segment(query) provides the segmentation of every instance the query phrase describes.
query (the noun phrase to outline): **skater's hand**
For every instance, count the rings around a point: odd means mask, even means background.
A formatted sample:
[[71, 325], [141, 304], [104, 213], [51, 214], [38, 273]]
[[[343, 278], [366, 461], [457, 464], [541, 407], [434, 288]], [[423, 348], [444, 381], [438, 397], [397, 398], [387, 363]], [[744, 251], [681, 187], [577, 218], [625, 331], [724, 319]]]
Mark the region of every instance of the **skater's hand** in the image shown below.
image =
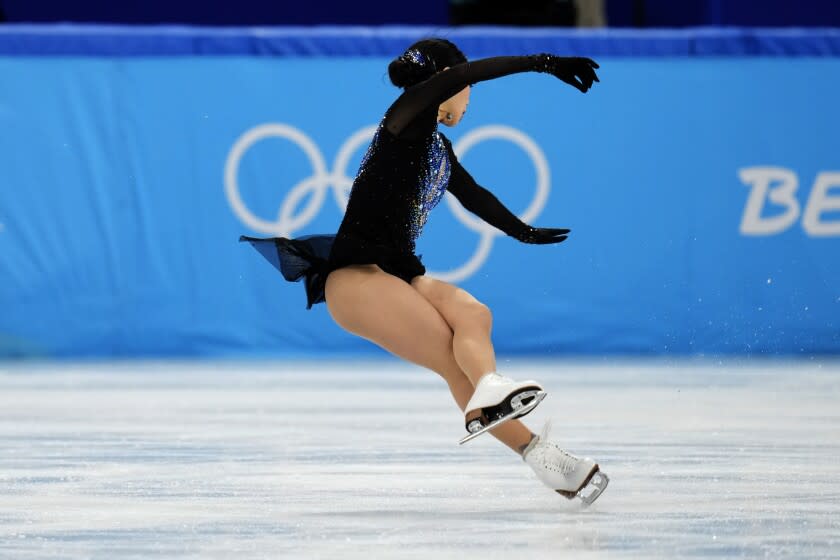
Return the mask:
[[527, 228], [515, 236], [520, 241], [524, 243], [537, 244], [548, 244], [559, 243], [567, 239], [570, 230], [563, 228], [536, 228], [529, 226]]
[[600, 67], [596, 62], [588, 58], [582, 57], [561, 57], [550, 54], [545, 53], [537, 55], [538, 61], [538, 71], [551, 74], [561, 80], [585, 93], [592, 87], [593, 83], [600, 81], [594, 70]]

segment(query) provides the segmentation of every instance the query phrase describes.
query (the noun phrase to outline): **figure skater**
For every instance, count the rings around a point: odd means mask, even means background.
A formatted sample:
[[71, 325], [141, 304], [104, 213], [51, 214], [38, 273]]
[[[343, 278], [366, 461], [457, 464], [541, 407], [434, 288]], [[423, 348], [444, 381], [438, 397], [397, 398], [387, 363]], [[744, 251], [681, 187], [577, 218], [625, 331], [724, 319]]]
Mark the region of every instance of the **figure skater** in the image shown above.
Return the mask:
[[491, 333], [492, 316], [489, 308], [463, 289], [428, 276], [415, 252], [415, 243], [430, 213], [448, 189], [466, 209], [520, 242], [536, 244], [558, 243], [567, 239], [569, 229], [536, 228], [522, 222], [491, 193], [479, 185], [459, 163], [449, 141], [438, 129], [438, 123], [456, 127], [468, 108], [471, 84], [523, 72], [548, 73], [586, 93], [597, 79], [597, 63], [587, 58], [558, 57], [550, 54], [493, 57], [470, 62], [451, 41], [435, 38], [417, 41], [388, 66], [391, 83], [404, 90], [386, 112], [354, 179], [344, 218], [336, 234], [288, 238], [257, 239], [243, 236], [290, 281], [304, 280], [308, 306], [325, 301], [330, 315], [343, 329], [368, 340], [399, 357], [438, 373], [446, 382], [456, 402], [464, 412], [468, 435], [463, 441], [490, 429], [492, 435], [523, 457], [543, 483], [568, 498], [580, 497], [587, 506], [607, 487], [608, 479], [592, 459], [573, 456], [548, 439], [548, 426], [538, 437], [517, 419], [531, 411], [545, 394], [536, 381], [517, 382], [497, 372]]

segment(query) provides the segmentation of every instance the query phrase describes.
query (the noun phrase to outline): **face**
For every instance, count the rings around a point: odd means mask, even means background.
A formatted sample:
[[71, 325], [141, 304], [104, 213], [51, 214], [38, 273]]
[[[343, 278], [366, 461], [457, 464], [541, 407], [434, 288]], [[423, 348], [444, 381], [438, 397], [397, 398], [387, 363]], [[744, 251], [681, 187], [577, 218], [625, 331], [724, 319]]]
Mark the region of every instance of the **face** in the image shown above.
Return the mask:
[[[438, 121], [450, 127], [458, 124], [465, 114], [469, 101], [471, 88], [468, 86], [461, 91], [445, 101], [439, 106], [438, 115]], [[447, 119], [448, 114], [451, 118]]]

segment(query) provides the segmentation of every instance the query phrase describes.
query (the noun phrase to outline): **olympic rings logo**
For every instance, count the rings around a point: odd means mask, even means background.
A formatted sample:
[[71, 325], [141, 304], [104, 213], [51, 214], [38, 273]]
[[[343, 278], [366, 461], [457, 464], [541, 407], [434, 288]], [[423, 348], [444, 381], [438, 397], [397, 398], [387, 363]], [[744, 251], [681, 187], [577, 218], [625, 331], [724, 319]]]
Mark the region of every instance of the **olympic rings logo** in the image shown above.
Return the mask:
[[[346, 172], [350, 159], [357, 150], [368, 145], [376, 132], [377, 125], [364, 127], [350, 136], [339, 149], [330, 173], [323, 155], [311, 138], [297, 128], [281, 123], [267, 123], [248, 130], [235, 141], [226, 159], [224, 175], [225, 194], [233, 211], [243, 223], [254, 230], [270, 236], [291, 237], [311, 222], [320, 210], [329, 190], [342, 213], [346, 209], [354, 178]], [[241, 161], [246, 152], [257, 143], [268, 138], [280, 138], [288, 140], [300, 147], [309, 160], [313, 170], [313, 174], [294, 185], [280, 205], [276, 220], [270, 221], [255, 215], [245, 204], [240, 196], [238, 173]], [[536, 173], [536, 187], [533, 199], [520, 217], [525, 223], [532, 223], [544, 209], [550, 191], [550, 172], [545, 155], [533, 139], [517, 129], [502, 125], [488, 125], [474, 129], [454, 143], [453, 148], [460, 161], [475, 144], [494, 138], [509, 141], [526, 153], [534, 166]], [[468, 278], [478, 270], [488, 257], [495, 237], [504, 234], [464, 209], [450, 193], [446, 193], [445, 200], [456, 218], [467, 228], [479, 234], [479, 243], [473, 255], [462, 265], [451, 270], [439, 272], [428, 271], [430, 275], [448, 282], [456, 282]], [[310, 199], [303, 208], [297, 209], [308, 195]]]

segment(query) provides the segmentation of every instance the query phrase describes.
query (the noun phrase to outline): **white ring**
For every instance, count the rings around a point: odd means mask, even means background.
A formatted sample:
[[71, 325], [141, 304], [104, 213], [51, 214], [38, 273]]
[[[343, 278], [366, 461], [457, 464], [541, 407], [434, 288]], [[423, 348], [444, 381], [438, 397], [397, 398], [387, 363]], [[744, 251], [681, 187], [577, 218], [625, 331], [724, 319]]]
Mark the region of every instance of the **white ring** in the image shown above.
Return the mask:
[[[272, 222], [261, 219], [250, 211], [241, 199], [238, 182], [238, 170], [244, 153], [260, 140], [272, 137], [286, 138], [301, 147], [308, 157], [313, 168], [313, 177], [320, 178], [325, 187], [329, 182], [324, 158], [315, 143], [304, 133], [292, 126], [280, 123], [268, 123], [253, 128], [238, 138], [228, 155], [225, 167], [225, 193], [232, 208], [236, 214], [246, 225], [255, 230], [269, 235], [280, 236], [290, 236], [293, 229], [282, 221]], [[317, 208], [323, 202], [323, 188], [316, 190]], [[280, 213], [285, 215], [283, 204]], [[310, 207], [315, 205], [310, 201]], [[317, 213], [317, 209], [313, 213]]]

